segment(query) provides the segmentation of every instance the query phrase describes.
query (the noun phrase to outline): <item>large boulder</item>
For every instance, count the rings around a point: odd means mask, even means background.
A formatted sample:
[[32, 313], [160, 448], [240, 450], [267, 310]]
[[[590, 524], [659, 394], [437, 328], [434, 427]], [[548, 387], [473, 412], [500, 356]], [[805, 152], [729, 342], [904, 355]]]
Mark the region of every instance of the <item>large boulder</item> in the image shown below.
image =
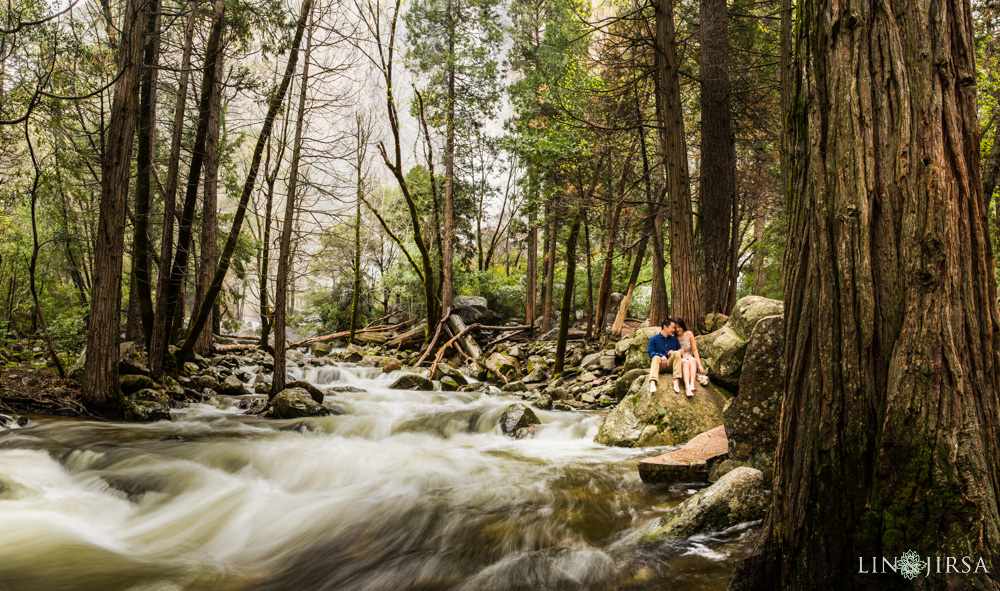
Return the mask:
[[724, 425], [711, 430], [695, 436], [682, 447], [658, 456], [640, 460], [638, 467], [640, 478], [647, 483], [709, 481], [709, 469], [723, 461], [728, 452], [728, 441]]
[[[624, 372], [633, 369], [644, 368], [648, 369], [650, 366], [650, 358], [647, 351], [648, 344], [651, 337], [661, 332], [661, 329], [656, 327], [645, 327], [637, 329], [629, 340], [625, 355]], [[620, 349], [616, 344], [616, 352]]]
[[217, 393], [228, 396], [241, 396], [246, 394], [246, 390], [242, 381], [234, 375], [230, 375], [221, 383]]
[[738, 389], [747, 344], [757, 323], [765, 317], [784, 314], [783, 302], [758, 296], [747, 296], [737, 301], [731, 314], [721, 329], [696, 337], [700, 355], [709, 375], [714, 381], [734, 390]]
[[144, 388], [123, 396], [123, 414], [125, 419], [140, 422], [147, 422], [163, 420], [171, 420], [170, 409], [170, 399], [165, 393], [149, 388]]
[[434, 386], [431, 380], [419, 375], [411, 373], [407, 373], [396, 379], [388, 388], [398, 390], [408, 390], [429, 391], [434, 390]]
[[704, 386], [697, 384], [695, 396], [691, 397], [675, 392], [671, 380], [661, 379], [656, 393], [650, 393], [648, 377], [635, 379], [624, 399], [606, 416], [594, 441], [608, 446], [633, 447], [681, 445], [700, 433], [712, 429], [722, 424], [723, 418], [722, 412], [728, 398], [725, 391], [712, 384]]
[[283, 419], [322, 416], [330, 414], [329, 410], [314, 400], [308, 391], [303, 388], [292, 387], [282, 390], [271, 402], [273, 414], [276, 418]]
[[764, 477], [761, 471], [746, 467], [740, 467], [728, 473], [712, 485], [689, 498], [674, 508], [660, 520], [655, 529], [646, 533], [643, 537], [644, 542], [655, 542], [686, 537], [712, 531], [719, 531], [740, 523], [761, 519], [766, 511], [767, 499], [764, 493]]
[[762, 471], [768, 481], [772, 478], [774, 458], [777, 444], [785, 375], [784, 366], [784, 317], [777, 315], [763, 318], [756, 325], [748, 343], [741, 373], [739, 393], [725, 410], [723, 416], [730, 444], [729, 459], [740, 464], [751, 466]]
[[514, 437], [523, 429], [527, 429], [541, 422], [530, 408], [523, 404], [517, 403], [507, 408], [499, 420], [499, 424], [502, 432], [506, 435]]
[[457, 296], [452, 299], [452, 307], [451, 312], [459, 316], [467, 325], [478, 322], [483, 323], [493, 322], [498, 320], [498, 316], [488, 308], [488, 303], [486, 297], [474, 296]]
[[616, 400], [620, 401], [625, 397], [635, 381], [648, 375], [648, 370], [643, 368], [637, 368], [626, 371], [619, 375], [615, 382], [614, 396]]

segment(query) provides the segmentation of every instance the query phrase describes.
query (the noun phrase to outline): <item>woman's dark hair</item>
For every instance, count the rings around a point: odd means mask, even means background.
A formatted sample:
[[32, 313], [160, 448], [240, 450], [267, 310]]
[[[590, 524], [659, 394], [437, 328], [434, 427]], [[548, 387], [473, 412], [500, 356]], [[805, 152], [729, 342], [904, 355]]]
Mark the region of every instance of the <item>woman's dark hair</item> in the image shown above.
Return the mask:
[[673, 322], [677, 325], [681, 327], [684, 332], [687, 332], [687, 328], [685, 323], [683, 319], [679, 317], [673, 319]]

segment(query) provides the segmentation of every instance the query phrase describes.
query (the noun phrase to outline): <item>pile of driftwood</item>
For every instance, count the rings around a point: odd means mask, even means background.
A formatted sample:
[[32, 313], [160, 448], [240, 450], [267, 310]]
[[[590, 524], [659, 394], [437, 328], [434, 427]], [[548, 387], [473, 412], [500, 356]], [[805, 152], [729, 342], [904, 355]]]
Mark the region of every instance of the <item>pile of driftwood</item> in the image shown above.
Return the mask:
[[[482, 356], [482, 349], [472, 333], [477, 333], [485, 339], [488, 332], [495, 337], [487, 343], [486, 348], [516, 337], [533, 329], [532, 325], [498, 326], [489, 326], [476, 323], [467, 326], [462, 318], [448, 310], [436, 324], [433, 335], [416, 365], [418, 366], [430, 360], [432, 353], [431, 374], [448, 351], [453, 349], [466, 359], [477, 360]], [[421, 322], [402, 332], [398, 332], [410, 323], [406, 322], [390, 325], [376, 325], [389, 317], [384, 317], [373, 322], [361, 329], [355, 330], [354, 341], [363, 344], [377, 345], [396, 349], [419, 346], [426, 341], [427, 323]], [[333, 334], [310, 338], [290, 344], [291, 348], [350, 337], [350, 331], [342, 331]]]

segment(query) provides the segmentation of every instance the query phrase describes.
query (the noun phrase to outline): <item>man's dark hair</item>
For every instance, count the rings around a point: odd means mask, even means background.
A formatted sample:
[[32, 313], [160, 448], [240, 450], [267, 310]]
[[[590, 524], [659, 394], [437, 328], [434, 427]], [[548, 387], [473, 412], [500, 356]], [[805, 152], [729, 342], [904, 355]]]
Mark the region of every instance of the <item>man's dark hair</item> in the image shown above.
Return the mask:
[[668, 317], [667, 317], [662, 320], [661, 324], [661, 328], [669, 326], [671, 324], [675, 323], [675, 319]]

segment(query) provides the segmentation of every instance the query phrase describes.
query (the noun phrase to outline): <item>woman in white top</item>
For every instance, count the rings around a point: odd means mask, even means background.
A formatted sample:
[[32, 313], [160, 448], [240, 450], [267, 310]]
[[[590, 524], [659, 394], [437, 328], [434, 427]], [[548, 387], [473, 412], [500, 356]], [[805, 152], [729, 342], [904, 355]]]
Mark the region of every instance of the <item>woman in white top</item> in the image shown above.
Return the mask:
[[679, 354], [681, 355], [681, 375], [674, 374], [674, 388], [676, 392], [680, 393], [680, 379], [683, 378], [688, 398], [694, 396], [695, 390], [695, 381], [698, 374], [705, 372], [699, 354], [694, 334], [688, 330], [683, 319], [675, 317], [675, 332], [681, 347]]

